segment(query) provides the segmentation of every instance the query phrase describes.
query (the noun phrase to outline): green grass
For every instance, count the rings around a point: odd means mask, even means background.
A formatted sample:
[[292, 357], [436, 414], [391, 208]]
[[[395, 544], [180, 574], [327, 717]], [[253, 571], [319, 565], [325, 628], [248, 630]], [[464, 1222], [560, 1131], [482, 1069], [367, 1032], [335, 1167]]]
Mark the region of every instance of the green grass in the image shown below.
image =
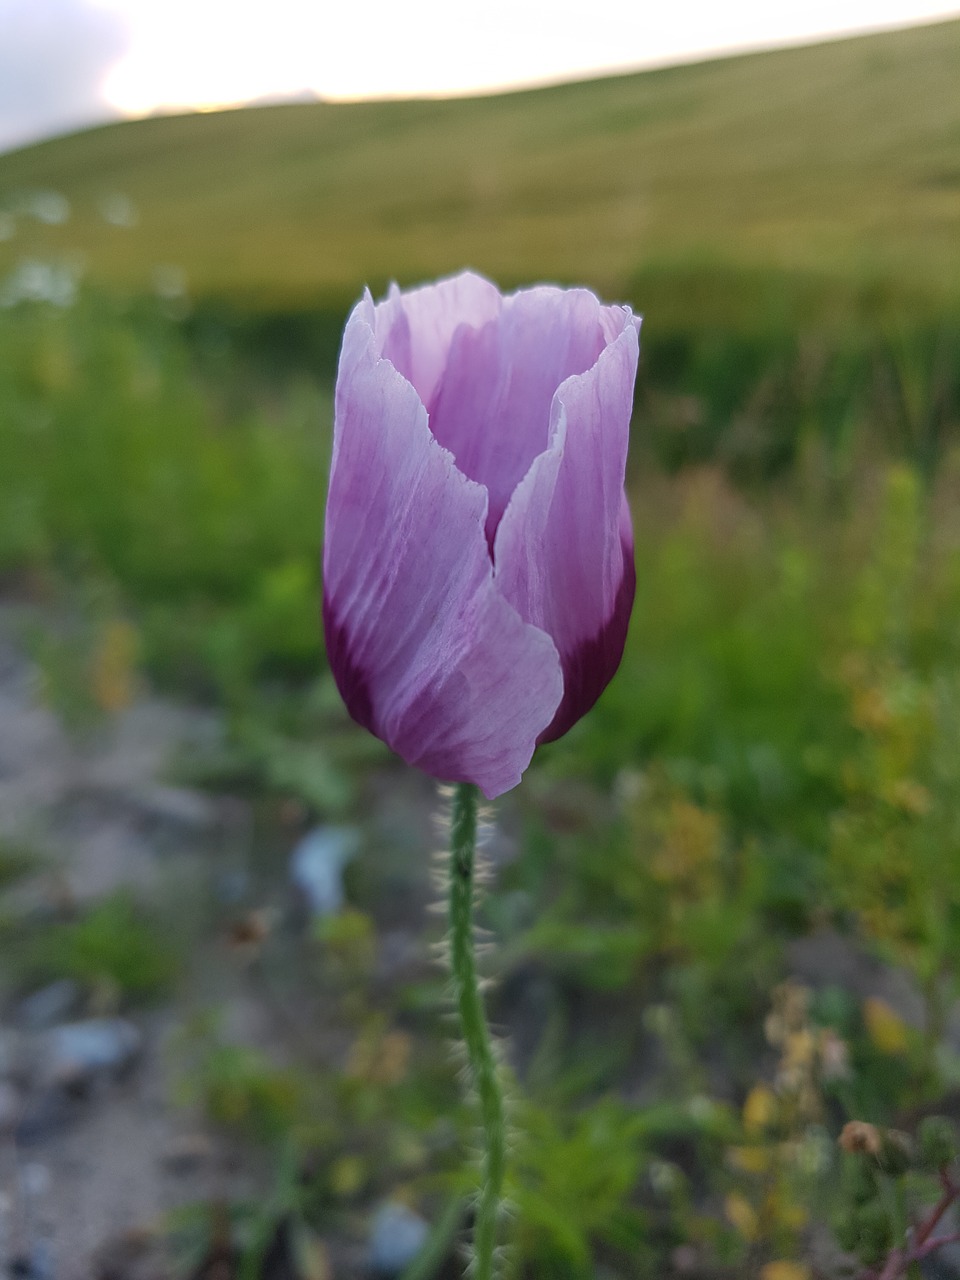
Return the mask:
[[62, 978], [74, 979], [88, 994], [102, 987], [125, 1001], [150, 1001], [169, 993], [181, 965], [167, 930], [121, 891], [93, 905], [88, 912], [75, 920], [50, 923], [44, 930], [22, 928], [11, 949], [14, 975], [26, 989]]
[[[16, 207], [18, 191], [50, 187], [68, 196], [74, 212], [64, 227], [40, 228], [21, 218], [15, 237], [0, 248], [4, 260], [57, 248], [82, 252], [92, 278], [129, 289], [147, 288], [158, 263], [182, 266], [193, 294], [285, 307], [351, 299], [365, 282], [424, 279], [469, 264], [506, 284], [544, 278], [586, 282], [613, 296], [632, 295], [653, 314], [695, 316], [704, 291], [677, 297], [674, 272], [703, 275], [723, 294], [731, 270], [775, 271], [776, 306], [832, 314], [838, 302], [870, 309], [893, 293], [902, 305], [958, 300], [960, 272], [960, 21], [844, 41], [474, 100], [277, 106], [110, 125], [0, 157], [0, 206]], [[133, 199], [140, 223], [130, 230], [106, 225], [98, 202], [115, 191]]]
[[182, 687], [196, 673], [219, 671], [221, 691], [258, 669], [269, 651], [285, 665], [315, 671], [320, 654], [316, 598], [330, 419], [330, 391], [304, 379], [286, 380], [282, 395], [269, 385], [253, 386], [232, 355], [225, 372], [216, 364], [197, 362], [174, 322], [149, 307], [138, 312], [84, 296], [70, 309], [30, 303], [0, 314], [0, 451], [0, 575], [53, 574], [90, 616], [90, 654], [73, 651], [72, 658], [97, 665], [97, 635], [123, 612], [125, 602], [136, 606], [148, 662]]

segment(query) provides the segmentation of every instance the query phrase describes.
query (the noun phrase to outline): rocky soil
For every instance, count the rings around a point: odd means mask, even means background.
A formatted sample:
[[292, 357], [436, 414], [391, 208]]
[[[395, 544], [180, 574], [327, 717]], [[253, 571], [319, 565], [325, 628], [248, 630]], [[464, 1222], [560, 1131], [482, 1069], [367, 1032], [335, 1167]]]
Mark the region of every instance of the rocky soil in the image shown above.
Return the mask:
[[[184, 1011], [173, 1004], [125, 1015], [107, 991], [92, 997], [76, 983], [63, 979], [8, 999], [0, 1011], [0, 1255], [9, 1273], [41, 1280], [87, 1280], [92, 1276], [119, 1276], [146, 1265], [153, 1231], [171, 1207], [235, 1193], [249, 1175], [174, 1098], [172, 1044]], [[215, 714], [143, 699], [82, 734], [70, 732], [44, 699], [41, 674], [23, 644], [24, 629], [36, 621], [21, 605], [0, 605], [0, 841], [6, 849], [28, 849], [37, 855], [37, 866], [4, 895], [4, 911], [38, 921], [73, 912], [124, 887], [136, 895], [189, 894], [209, 878], [211, 853], [238, 819], [235, 803], [225, 809], [202, 793], [169, 783], [171, 764], [184, 752], [201, 752], [217, 743], [223, 730]], [[128, 1258], [119, 1272], [115, 1260]]]

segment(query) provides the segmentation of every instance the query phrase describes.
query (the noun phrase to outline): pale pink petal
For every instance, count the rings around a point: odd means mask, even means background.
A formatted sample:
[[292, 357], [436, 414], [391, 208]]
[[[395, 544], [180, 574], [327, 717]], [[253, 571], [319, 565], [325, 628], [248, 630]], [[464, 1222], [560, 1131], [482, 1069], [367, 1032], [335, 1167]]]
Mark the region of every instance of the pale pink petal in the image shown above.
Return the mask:
[[568, 378], [557, 391], [553, 401], [549, 447], [537, 457], [515, 491], [497, 530], [494, 554], [498, 587], [523, 618], [551, 635], [559, 651], [565, 679], [564, 700], [541, 741], [559, 737], [591, 707], [614, 674], [622, 656], [635, 585], [632, 535], [624, 491], [624, 477], [638, 353], [637, 324], [626, 308], [607, 308], [603, 332], [618, 334], [587, 372]]
[[454, 454], [459, 470], [487, 487], [490, 497], [487, 531], [490, 543], [511, 495], [535, 458], [548, 446], [551, 405], [556, 389], [569, 377], [591, 369], [605, 345], [599, 303], [591, 292], [543, 286], [505, 297], [500, 314], [482, 323], [462, 323], [452, 334], [444, 370], [427, 402], [433, 435]]
[[491, 798], [517, 784], [538, 739], [553, 719], [564, 689], [556, 648], [546, 632], [524, 621], [497, 589], [485, 534], [486, 492], [456, 470], [452, 456], [431, 437], [425, 408], [412, 384], [379, 354], [373, 303], [368, 296], [354, 310], [346, 328], [337, 385], [335, 435], [324, 544], [324, 617], [330, 665], [351, 714], [408, 761], [441, 780], [474, 782]]
[[374, 323], [378, 349], [414, 387], [425, 405], [429, 405], [435, 393], [454, 334], [468, 316], [470, 324], [479, 327], [498, 317], [503, 299], [495, 285], [475, 273], [463, 272], [456, 276], [403, 292], [393, 283], [386, 299], [376, 305]]

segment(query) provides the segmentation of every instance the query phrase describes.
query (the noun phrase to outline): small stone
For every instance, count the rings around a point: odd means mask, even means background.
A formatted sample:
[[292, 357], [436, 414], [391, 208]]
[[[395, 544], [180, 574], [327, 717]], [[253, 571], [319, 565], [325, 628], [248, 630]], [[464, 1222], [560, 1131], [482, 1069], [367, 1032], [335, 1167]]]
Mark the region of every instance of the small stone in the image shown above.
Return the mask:
[[415, 935], [407, 930], [398, 929], [383, 931], [378, 937], [376, 961], [376, 975], [379, 980], [394, 987], [403, 982], [411, 982], [431, 971], [435, 962]]
[[356, 853], [360, 844], [360, 832], [354, 827], [323, 826], [314, 828], [301, 839], [291, 854], [289, 874], [292, 882], [304, 900], [311, 914], [321, 918], [335, 914], [343, 906], [344, 896], [342, 874], [344, 866]]
[[15, 1086], [5, 1081], [0, 1081], [0, 1138], [16, 1130], [22, 1111], [22, 1100], [20, 1092]]
[[48, 1249], [42, 1243], [37, 1243], [29, 1251], [16, 1254], [7, 1263], [7, 1273], [12, 1280], [53, 1280], [54, 1273]]
[[24, 1073], [26, 1066], [26, 1056], [24, 1038], [21, 1033], [13, 1029], [0, 1027], [0, 1081], [18, 1078]]
[[673, 1271], [680, 1276], [693, 1274], [697, 1269], [700, 1260], [696, 1248], [688, 1244], [683, 1244], [676, 1247], [670, 1255], [670, 1260]]
[[388, 1201], [383, 1203], [377, 1211], [372, 1222], [369, 1249], [370, 1268], [379, 1277], [392, 1277], [401, 1274], [419, 1253], [426, 1241], [429, 1233], [429, 1227], [425, 1220], [404, 1204], [396, 1201]]
[[167, 1274], [158, 1257], [158, 1239], [156, 1231], [148, 1227], [135, 1227], [107, 1240], [96, 1250], [92, 1263], [91, 1280], [144, 1280]]
[[29, 1031], [40, 1031], [62, 1021], [76, 1008], [80, 998], [80, 990], [76, 982], [67, 978], [52, 982], [20, 1000], [17, 1010], [18, 1020]]
[[134, 1063], [142, 1048], [142, 1034], [133, 1024], [121, 1018], [96, 1018], [60, 1025], [42, 1034], [41, 1059], [47, 1081], [70, 1088], [84, 1088], [99, 1076], [118, 1077]]
[[214, 885], [218, 900], [224, 904], [232, 907], [243, 903], [249, 896], [251, 889], [251, 880], [248, 870], [235, 868], [223, 872], [215, 877]]
[[49, 1192], [51, 1184], [51, 1177], [49, 1167], [37, 1161], [32, 1161], [25, 1164], [21, 1169], [21, 1183], [26, 1194], [34, 1199], [41, 1198]]
[[192, 1172], [212, 1159], [214, 1152], [213, 1142], [203, 1132], [179, 1135], [170, 1142], [164, 1151], [161, 1158], [165, 1171], [173, 1175], [184, 1175]]
[[213, 826], [216, 819], [216, 806], [209, 797], [188, 788], [156, 784], [151, 784], [138, 787], [132, 797], [137, 807], [147, 819], [184, 832], [201, 832]]
[[62, 1088], [52, 1085], [28, 1094], [22, 1106], [15, 1133], [16, 1140], [19, 1146], [27, 1148], [42, 1142], [59, 1131], [72, 1120], [76, 1103], [67, 1096]]

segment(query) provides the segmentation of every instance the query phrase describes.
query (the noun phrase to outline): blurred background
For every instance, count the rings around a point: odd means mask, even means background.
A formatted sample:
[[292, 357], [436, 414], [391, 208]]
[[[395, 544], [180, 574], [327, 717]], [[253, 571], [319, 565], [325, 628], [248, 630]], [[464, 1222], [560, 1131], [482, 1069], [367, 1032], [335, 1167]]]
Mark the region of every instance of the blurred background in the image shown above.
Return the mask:
[[[420, 3], [343, 12], [278, 0], [268, 8], [120, 0], [0, 0], [0, 1231], [2, 1266], [27, 1280], [327, 1280], [456, 1277], [472, 1182], [472, 1112], [461, 1099], [444, 974], [436, 958], [436, 790], [347, 720], [325, 665], [318, 616], [318, 568], [339, 332], [355, 297], [473, 266], [507, 289], [539, 280], [586, 285], [645, 314], [628, 484], [637, 534], [638, 599], [623, 668], [597, 707], [499, 803], [487, 848], [490, 1008], [514, 1082], [509, 1278], [588, 1280], [666, 1277], [832, 1280], [877, 1265], [910, 1217], [932, 1207], [960, 1091], [960, 18], [911, 3], [637, 8], [512, 0], [471, 11]], [[851, 1119], [900, 1130], [897, 1158], [868, 1164], [836, 1142]], [[922, 1275], [960, 1276], [948, 1249]]]

